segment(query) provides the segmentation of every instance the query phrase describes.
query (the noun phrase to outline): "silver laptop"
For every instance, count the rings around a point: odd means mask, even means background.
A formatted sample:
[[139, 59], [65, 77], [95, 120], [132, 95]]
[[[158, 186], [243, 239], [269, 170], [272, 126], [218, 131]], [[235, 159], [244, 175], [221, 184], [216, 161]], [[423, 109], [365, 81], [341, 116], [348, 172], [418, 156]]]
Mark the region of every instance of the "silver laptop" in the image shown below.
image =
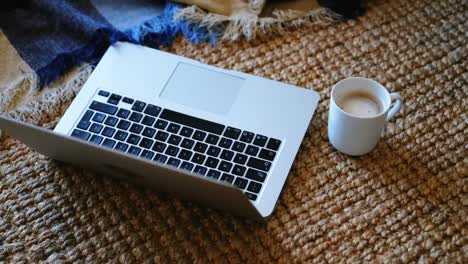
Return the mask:
[[274, 208], [318, 102], [320, 96], [315, 92], [239, 72], [220, 69], [189, 59], [146, 47], [121, 42], [110, 47], [55, 129], [51, 131], [12, 120], [5, 117], [0, 117], [0, 128], [39, 152], [54, 159], [93, 169], [110, 175], [140, 183], [185, 199], [228, 211], [238, 215], [259, 219], [268, 217]]

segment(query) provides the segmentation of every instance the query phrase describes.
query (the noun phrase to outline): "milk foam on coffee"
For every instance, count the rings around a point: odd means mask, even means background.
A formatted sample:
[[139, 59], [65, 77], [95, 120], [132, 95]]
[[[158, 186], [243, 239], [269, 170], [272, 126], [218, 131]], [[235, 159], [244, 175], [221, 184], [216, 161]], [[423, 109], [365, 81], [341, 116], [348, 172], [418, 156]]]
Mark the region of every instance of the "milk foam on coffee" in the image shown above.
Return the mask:
[[370, 95], [363, 93], [353, 93], [346, 96], [338, 103], [340, 108], [346, 112], [356, 116], [363, 117], [372, 117], [378, 115], [381, 111], [381, 107], [378, 100], [374, 99]]

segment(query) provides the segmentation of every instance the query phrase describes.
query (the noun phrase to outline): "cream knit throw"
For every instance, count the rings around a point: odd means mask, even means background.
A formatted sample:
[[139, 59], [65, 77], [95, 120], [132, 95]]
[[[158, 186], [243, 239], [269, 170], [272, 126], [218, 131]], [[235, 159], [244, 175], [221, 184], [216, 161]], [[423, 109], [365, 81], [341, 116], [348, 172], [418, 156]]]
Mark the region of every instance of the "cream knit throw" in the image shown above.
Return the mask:
[[242, 37], [249, 39], [266, 33], [281, 32], [291, 27], [297, 27], [306, 25], [321, 24], [327, 24], [337, 20], [338, 15], [327, 9], [320, 7], [316, 0], [269, 1], [265, 0], [174, 0], [176, 1], [191, 5], [181, 10], [175, 17], [179, 19], [183, 18], [211, 28], [222, 25], [226, 27], [222, 38], [225, 40], [236, 40]]

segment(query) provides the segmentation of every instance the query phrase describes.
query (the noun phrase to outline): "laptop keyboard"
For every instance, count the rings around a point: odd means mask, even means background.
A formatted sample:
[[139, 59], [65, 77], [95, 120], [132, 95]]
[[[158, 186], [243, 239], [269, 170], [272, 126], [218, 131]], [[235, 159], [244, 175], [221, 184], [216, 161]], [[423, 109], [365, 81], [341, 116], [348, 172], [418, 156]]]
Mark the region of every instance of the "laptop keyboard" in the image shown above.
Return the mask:
[[[99, 145], [185, 170], [233, 185], [244, 191], [248, 198], [255, 201], [261, 190], [270, 170], [281, 144], [280, 140], [191, 116], [133, 99], [101, 90], [97, 95], [106, 99], [107, 103], [93, 101], [83, 115], [75, 128], [72, 132], [71, 136]], [[119, 103], [129, 104], [127, 108], [118, 108]]]

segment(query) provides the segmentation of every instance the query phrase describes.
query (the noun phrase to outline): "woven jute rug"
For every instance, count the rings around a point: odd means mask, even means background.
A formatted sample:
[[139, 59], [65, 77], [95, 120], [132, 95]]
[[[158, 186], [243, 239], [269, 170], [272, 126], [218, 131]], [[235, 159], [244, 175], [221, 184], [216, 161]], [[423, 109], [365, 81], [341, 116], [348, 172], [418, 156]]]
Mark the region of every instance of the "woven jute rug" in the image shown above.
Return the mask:
[[[462, 0], [416, 1], [370, 1], [366, 15], [356, 20], [324, 27], [319, 26], [290, 32], [251, 42], [226, 43], [211, 47], [206, 45], [194, 46], [181, 39], [166, 50], [225, 68], [238, 70], [316, 90], [321, 94], [321, 100], [273, 215], [264, 225], [242, 219], [87, 171], [49, 160], [4, 134], [0, 142], [0, 262], [14, 263], [65, 262], [99, 263], [108, 262], [145, 263], [152, 262], [217, 263], [370, 262], [468, 263], [468, 219], [467, 136], [468, 90], [468, 3]], [[356, 158], [340, 154], [329, 143], [327, 137], [327, 114], [330, 90], [333, 84], [348, 76], [363, 76], [376, 79], [393, 92], [400, 92], [405, 101], [402, 111], [389, 123], [377, 148], [370, 154]], [[38, 94], [20, 90], [16, 97], [29, 96], [8, 112], [14, 117], [51, 128], [55, 125], [91, 71], [86, 68], [80, 70], [76, 78]]]

